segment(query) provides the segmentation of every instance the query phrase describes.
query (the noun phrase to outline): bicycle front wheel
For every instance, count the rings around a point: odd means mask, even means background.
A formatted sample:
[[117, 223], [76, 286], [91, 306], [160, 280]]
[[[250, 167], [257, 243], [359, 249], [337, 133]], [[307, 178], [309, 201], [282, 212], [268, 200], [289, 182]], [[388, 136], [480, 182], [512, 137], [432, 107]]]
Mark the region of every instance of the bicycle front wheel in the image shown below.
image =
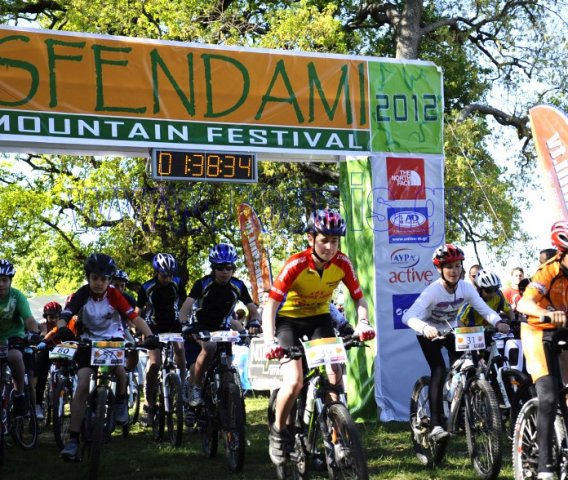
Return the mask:
[[203, 405], [197, 408], [197, 425], [201, 440], [201, 446], [203, 455], [207, 458], [213, 458], [217, 455], [218, 447], [218, 432], [216, 418], [215, 419], [216, 409], [212, 394], [213, 394], [212, 390], [214, 387], [208, 382], [206, 382], [206, 386], [203, 391]]
[[17, 417], [11, 417], [10, 426], [12, 437], [16, 444], [23, 449], [28, 450], [33, 448], [37, 445], [38, 435], [38, 427], [35, 409], [35, 403], [31, 396], [31, 390], [28, 384], [25, 388], [25, 398], [27, 413], [25, 416]]
[[138, 422], [140, 410], [141, 400], [141, 388], [138, 381], [138, 376], [136, 372], [130, 372], [128, 376], [128, 407], [131, 412], [131, 419], [130, 424], [132, 425]]
[[501, 470], [503, 448], [502, 439], [502, 429], [501, 414], [495, 394], [489, 382], [475, 378], [469, 386], [465, 399], [467, 403], [465, 410], [465, 421], [467, 442], [470, 458], [475, 471], [479, 478], [486, 480], [495, 479]]
[[53, 419], [53, 430], [55, 441], [59, 450], [62, 450], [70, 438], [69, 434], [71, 411], [72, 392], [67, 379], [60, 379], [55, 387], [52, 397]]
[[101, 388], [99, 387], [96, 392], [96, 404], [95, 417], [92, 424], [91, 440], [89, 456], [89, 480], [97, 480], [102, 447], [104, 441], [105, 431], [105, 421], [107, 397], [108, 393], [106, 388]]
[[232, 382], [228, 382], [223, 384], [222, 390], [220, 416], [221, 424], [225, 445], [225, 451], [228, 467], [231, 472], [237, 472], [241, 471], [244, 465], [245, 453], [245, 407], [243, 398], [239, 386]]
[[[513, 439], [512, 449], [513, 471], [515, 480], [525, 480], [537, 478], [538, 470], [538, 460], [539, 450], [537, 442], [537, 423], [538, 401], [537, 397], [526, 402], [520, 411], [516, 421]], [[552, 465], [559, 465], [559, 455], [567, 439], [563, 420], [560, 412], [557, 412], [554, 424], [552, 447]]]
[[428, 467], [432, 467], [441, 463], [444, 457], [447, 445], [447, 438], [437, 443], [430, 439], [429, 434], [432, 427], [429, 400], [430, 376], [425, 376], [418, 379], [414, 385], [410, 401], [410, 418], [411, 436], [415, 453], [420, 463]]
[[171, 373], [166, 376], [166, 387], [168, 391], [168, 394], [166, 410], [166, 423], [169, 441], [172, 446], [179, 447], [182, 443], [184, 419], [183, 416], [183, 404], [181, 384], [180, 380], [177, 374]]
[[348, 410], [342, 403], [334, 403], [327, 406], [325, 412], [326, 431], [321, 434], [326, 435], [332, 450], [326, 452], [326, 461], [328, 470], [329, 478], [333, 480], [344, 480], [348, 479], [359, 480], [364, 480], [368, 479], [368, 474], [367, 463], [359, 431]]

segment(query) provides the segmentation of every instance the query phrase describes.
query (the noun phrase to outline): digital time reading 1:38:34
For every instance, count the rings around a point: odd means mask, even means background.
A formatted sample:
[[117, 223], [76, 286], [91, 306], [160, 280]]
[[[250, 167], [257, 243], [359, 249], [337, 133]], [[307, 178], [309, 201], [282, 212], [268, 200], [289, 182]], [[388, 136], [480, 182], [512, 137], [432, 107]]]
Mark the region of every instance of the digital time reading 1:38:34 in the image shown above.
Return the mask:
[[256, 158], [256, 154], [233, 152], [219, 152], [154, 149], [152, 153], [152, 179], [159, 180], [196, 181], [217, 182], [256, 183], [258, 179]]

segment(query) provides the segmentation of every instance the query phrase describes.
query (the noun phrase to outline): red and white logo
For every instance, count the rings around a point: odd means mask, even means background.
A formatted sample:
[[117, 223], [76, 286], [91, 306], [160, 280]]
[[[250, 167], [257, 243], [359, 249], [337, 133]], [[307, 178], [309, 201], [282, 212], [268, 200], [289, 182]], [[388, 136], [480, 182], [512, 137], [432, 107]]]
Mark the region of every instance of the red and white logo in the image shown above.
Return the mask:
[[423, 200], [426, 198], [425, 189], [425, 183], [424, 158], [410, 158], [388, 157], [387, 158], [388, 200]]

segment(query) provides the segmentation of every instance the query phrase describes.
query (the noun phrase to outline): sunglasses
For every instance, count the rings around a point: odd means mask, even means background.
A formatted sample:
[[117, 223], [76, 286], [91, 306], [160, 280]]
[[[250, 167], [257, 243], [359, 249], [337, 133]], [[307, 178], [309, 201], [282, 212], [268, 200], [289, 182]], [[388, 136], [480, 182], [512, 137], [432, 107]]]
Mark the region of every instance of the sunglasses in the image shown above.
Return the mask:
[[500, 289], [497, 287], [493, 287], [489, 288], [485, 288], [482, 290], [486, 293], [491, 294], [495, 293]]
[[233, 271], [235, 270], [235, 266], [231, 265], [222, 265], [218, 266], [214, 266], [215, 270], [222, 271]]

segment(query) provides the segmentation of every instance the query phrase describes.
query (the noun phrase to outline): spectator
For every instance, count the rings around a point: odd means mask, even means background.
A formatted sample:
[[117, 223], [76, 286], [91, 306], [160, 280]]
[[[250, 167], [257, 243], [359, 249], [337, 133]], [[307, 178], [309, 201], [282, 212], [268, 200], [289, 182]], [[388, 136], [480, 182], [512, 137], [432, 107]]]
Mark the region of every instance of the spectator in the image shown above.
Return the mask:
[[469, 282], [474, 285], [475, 285], [475, 278], [478, 272], [484, 268], [479, 264], [475, 264], [470, 267], [468, 274]]
[[520, 267], [516, 267], [511, 270], [510, 286], [502, 291], [505, 297], [510, 304], [514, 311], [516, 311], [517, 304], [521, 296], [519, 289], [519, 283], [524, 277], [524, 270]]

